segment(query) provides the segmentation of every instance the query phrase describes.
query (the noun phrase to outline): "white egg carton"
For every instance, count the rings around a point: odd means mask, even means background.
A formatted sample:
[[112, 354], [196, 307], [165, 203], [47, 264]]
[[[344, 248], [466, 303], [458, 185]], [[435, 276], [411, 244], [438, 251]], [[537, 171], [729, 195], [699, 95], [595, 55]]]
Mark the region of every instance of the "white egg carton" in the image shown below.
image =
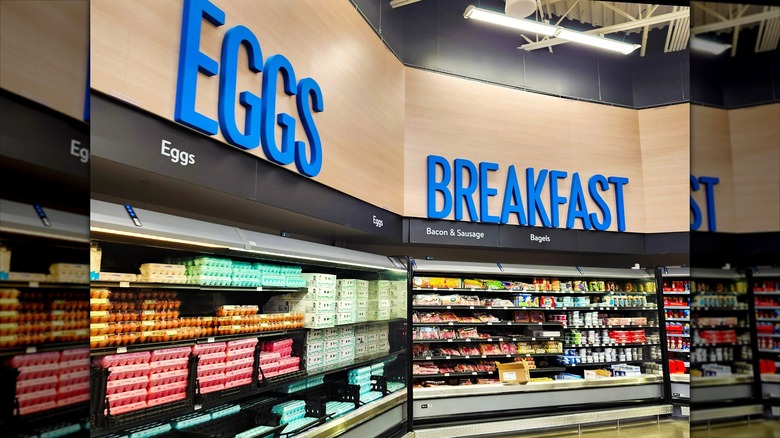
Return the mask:
[[184, 265], [150, 263], [145, 263], [140, 266], [140, 273], [144, 276], [156, 275], [173, 276], [184, 276], [186, 272], [186, 266]]
[[140, 275], [136, 278], [138, 282], [153, 283], [162, 283], [183, 284], [187, 283], [187, 275], [173, 275], [153, 274], [148, 275]]

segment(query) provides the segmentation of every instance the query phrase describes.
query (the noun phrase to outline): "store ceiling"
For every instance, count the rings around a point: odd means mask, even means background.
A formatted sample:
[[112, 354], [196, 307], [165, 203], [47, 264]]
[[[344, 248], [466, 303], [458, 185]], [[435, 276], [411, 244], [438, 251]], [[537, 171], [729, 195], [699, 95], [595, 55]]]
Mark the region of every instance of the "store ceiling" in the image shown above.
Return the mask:
[[[587, 32], [599, 35], [642, 35], [640, 54], [644, 57], [647, 47], [647, 33], [655, 29], [665, 29], [666, 39], [663, 51], [667, 53], [684, 50], [688, 45], [689, 35], [710, 33], [723, 42], [731, 44], [731, 56], [736, 56], [740, 30], [758, 27], [759, 33], [753, 49], [755, 53], [777, 49], [780, 38], [780, 6], [749, 5], [713, 2], [691, 2], [691, 7], [671, 4], [653, 4], [629, 2], [615, 2], [584, 0], [536, 0], [536, 11], [526, 19], [543, 20], [556, 24], [569, 20], [596, 28]], [[559, 44], [567, 44], [566, 40], [545, 37], [539, 40], [533, 40], [527, 36], [518, 37], [518, 46], [525, 50], [547, 49]], [[413, 8], [415, 4], [433, 0], [388, 0], [393, 8]], [[475, 1], [475, 5], [479, 6], [480, 1]]]

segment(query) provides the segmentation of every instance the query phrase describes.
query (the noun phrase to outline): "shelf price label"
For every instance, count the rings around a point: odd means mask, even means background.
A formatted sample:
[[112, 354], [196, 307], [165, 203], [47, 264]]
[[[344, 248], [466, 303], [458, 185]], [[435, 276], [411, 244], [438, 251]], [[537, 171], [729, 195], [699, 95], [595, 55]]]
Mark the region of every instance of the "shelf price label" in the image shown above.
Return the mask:
[[466, 338], [465, 341], [467, 342], [471, 342], [471, 338]]
[[117, 351], [118, 354], [127, 353], [127, 347], [118, 347], [116, 351]]
[[125, 281], [120, 281], [119, 283], [119, 287], [122, 288], [129, 288], [130, 286], [129, 282]]
[[198, 410], [202, 409], [202, 405], [198, 404], [193, 406], [193, 410], [197, 411]]
[[29, 287], [32, 288], [37, 288], [41, 285], [38, 284], [40, 283], [36, 281], [34, 282], [29, 282]]
[[451, 342], [450, 343], [454, 341], [451, 339], [447, 339], [447, 342]]
[[207, 343], [211, 343], [215, 342], [215, 338], [213, 337], [208, 337], [207, 339]]
[[472, 375], [477, 375], [477, 372], [471, 372]]
[[37, 352], [37, 348], [33, 346], [29, 347], [27, 347], [25, 351], [26, 354], [32, 354]]
[[448, 322], [449, 327], [450, 326], [453, 326], [454, 325], [452, 321]]
[[[465, 359], [470, 359], [470, 356], [469, 355], [465, 355], [464, 358]], [[447, 357], [448, 359], [450, 358], [448, 357]]]

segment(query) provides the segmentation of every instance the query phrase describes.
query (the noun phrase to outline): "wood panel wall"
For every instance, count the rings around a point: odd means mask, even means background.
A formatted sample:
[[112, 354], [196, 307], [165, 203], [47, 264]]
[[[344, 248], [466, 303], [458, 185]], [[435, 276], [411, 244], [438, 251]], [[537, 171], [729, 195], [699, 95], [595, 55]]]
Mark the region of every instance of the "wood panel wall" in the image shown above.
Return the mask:
[[3, 0], [0, 5], [0, 88], [25, 97], [78, 120], [83, 120], [86, 88], [89, 46], [89, 2], [85, 0], [61, 1], [47, 1]]
[[[294, 1], [212, 0], [226, 15], [226, 24], [217, 28], [205, 23], [201, 34], [201, 51], [217, 60], [224, 32], [232, 26], [243, 25], [253, 31], [260, 43], [264, 58], [280, 53], [289, 59], [298, 78], [313, 77], [322, 88], [325, 111], [314, 116], [323, 144], [323, 169], [314, 180], [398, 214], [403, 210], [404, 67], [386, 48], [349, 1], [298, 0]], [[173, 120], [182, 12], [182, 0], [91, 0], [92, 88], [122, 99], [168, 119]], [[218, 76], [207, 78], [201, 75], [198, 80], [197, 111], [217, 120]], [[238, 89], [260, 90], [262, 76], [241, 69], [238, 80]], [[277, 96], [277, 110], [296, 116], [294, 97], [288, 97], [280, 90]], [[299, 122], [295, 138], [305, 139]], [[248, 152], [263, 158], [262, 147]], [[237, 105], [238, 118], [243, 117], [243, 108]], [[221, 134], [214, 138], [224, 141]]]
[[[405, 216], [426, 217], [426, 157], [430, 154], [442, 155], [451, 161], [457, 158], [500, 163], [500, 169], [489, 185], [498, 187], [498, 201], [490, 205], [491, 214], [499, 215], [506, 170], [513, 163], [520, 172], [527, 167], [554, 169], [580, 173], [583, 178], [597, 173], [628, 177], [630, 182], [625, 188], [627, 231], [650, 232], [686, 231], [688, 227], [688, 105], [683, 105], [640, 111], [574, 101], [520, 91], [409, 68], [406, 74], [406, 91]], [[568, 181], [560, 193], [568, 196]], [[680, 203], [669, 210], [667, 203]], [[565, 206], [560, 209], [561, 217], [565, 217]], [[588, 200], [589, 211], [595, 206]], [[614, 218], [611, 230], [617, 229]], [[543, 196], [549, 196], [547, 187]]]

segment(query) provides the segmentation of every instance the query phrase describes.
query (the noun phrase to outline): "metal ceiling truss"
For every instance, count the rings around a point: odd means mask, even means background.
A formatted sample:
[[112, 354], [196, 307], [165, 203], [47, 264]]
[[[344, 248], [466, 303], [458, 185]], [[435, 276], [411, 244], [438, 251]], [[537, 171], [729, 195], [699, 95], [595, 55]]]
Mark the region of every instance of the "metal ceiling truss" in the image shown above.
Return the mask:
[[[755, 53], [777, 50], [780, 39], [780, 7], [766, 6], [759, 12], [755, 12], [745, 15], [751, 5], [726, 5], [729, 14], [724, 15], [724, 11], [716, 10], [717, 5], [713, 6], [700, 2], [693, 2], [692, 7], [704, 12], [704, 17], [697, 22], [703, 22], [692, 27], [690, 31], [692, 35], [708, 33], [731, 33], [731, 57], [736, 56], [740, 32], [742, 27], [758, 24], [758, 32], [754, 48]], [[705, 19], [709, 16], [710, 20]]]

